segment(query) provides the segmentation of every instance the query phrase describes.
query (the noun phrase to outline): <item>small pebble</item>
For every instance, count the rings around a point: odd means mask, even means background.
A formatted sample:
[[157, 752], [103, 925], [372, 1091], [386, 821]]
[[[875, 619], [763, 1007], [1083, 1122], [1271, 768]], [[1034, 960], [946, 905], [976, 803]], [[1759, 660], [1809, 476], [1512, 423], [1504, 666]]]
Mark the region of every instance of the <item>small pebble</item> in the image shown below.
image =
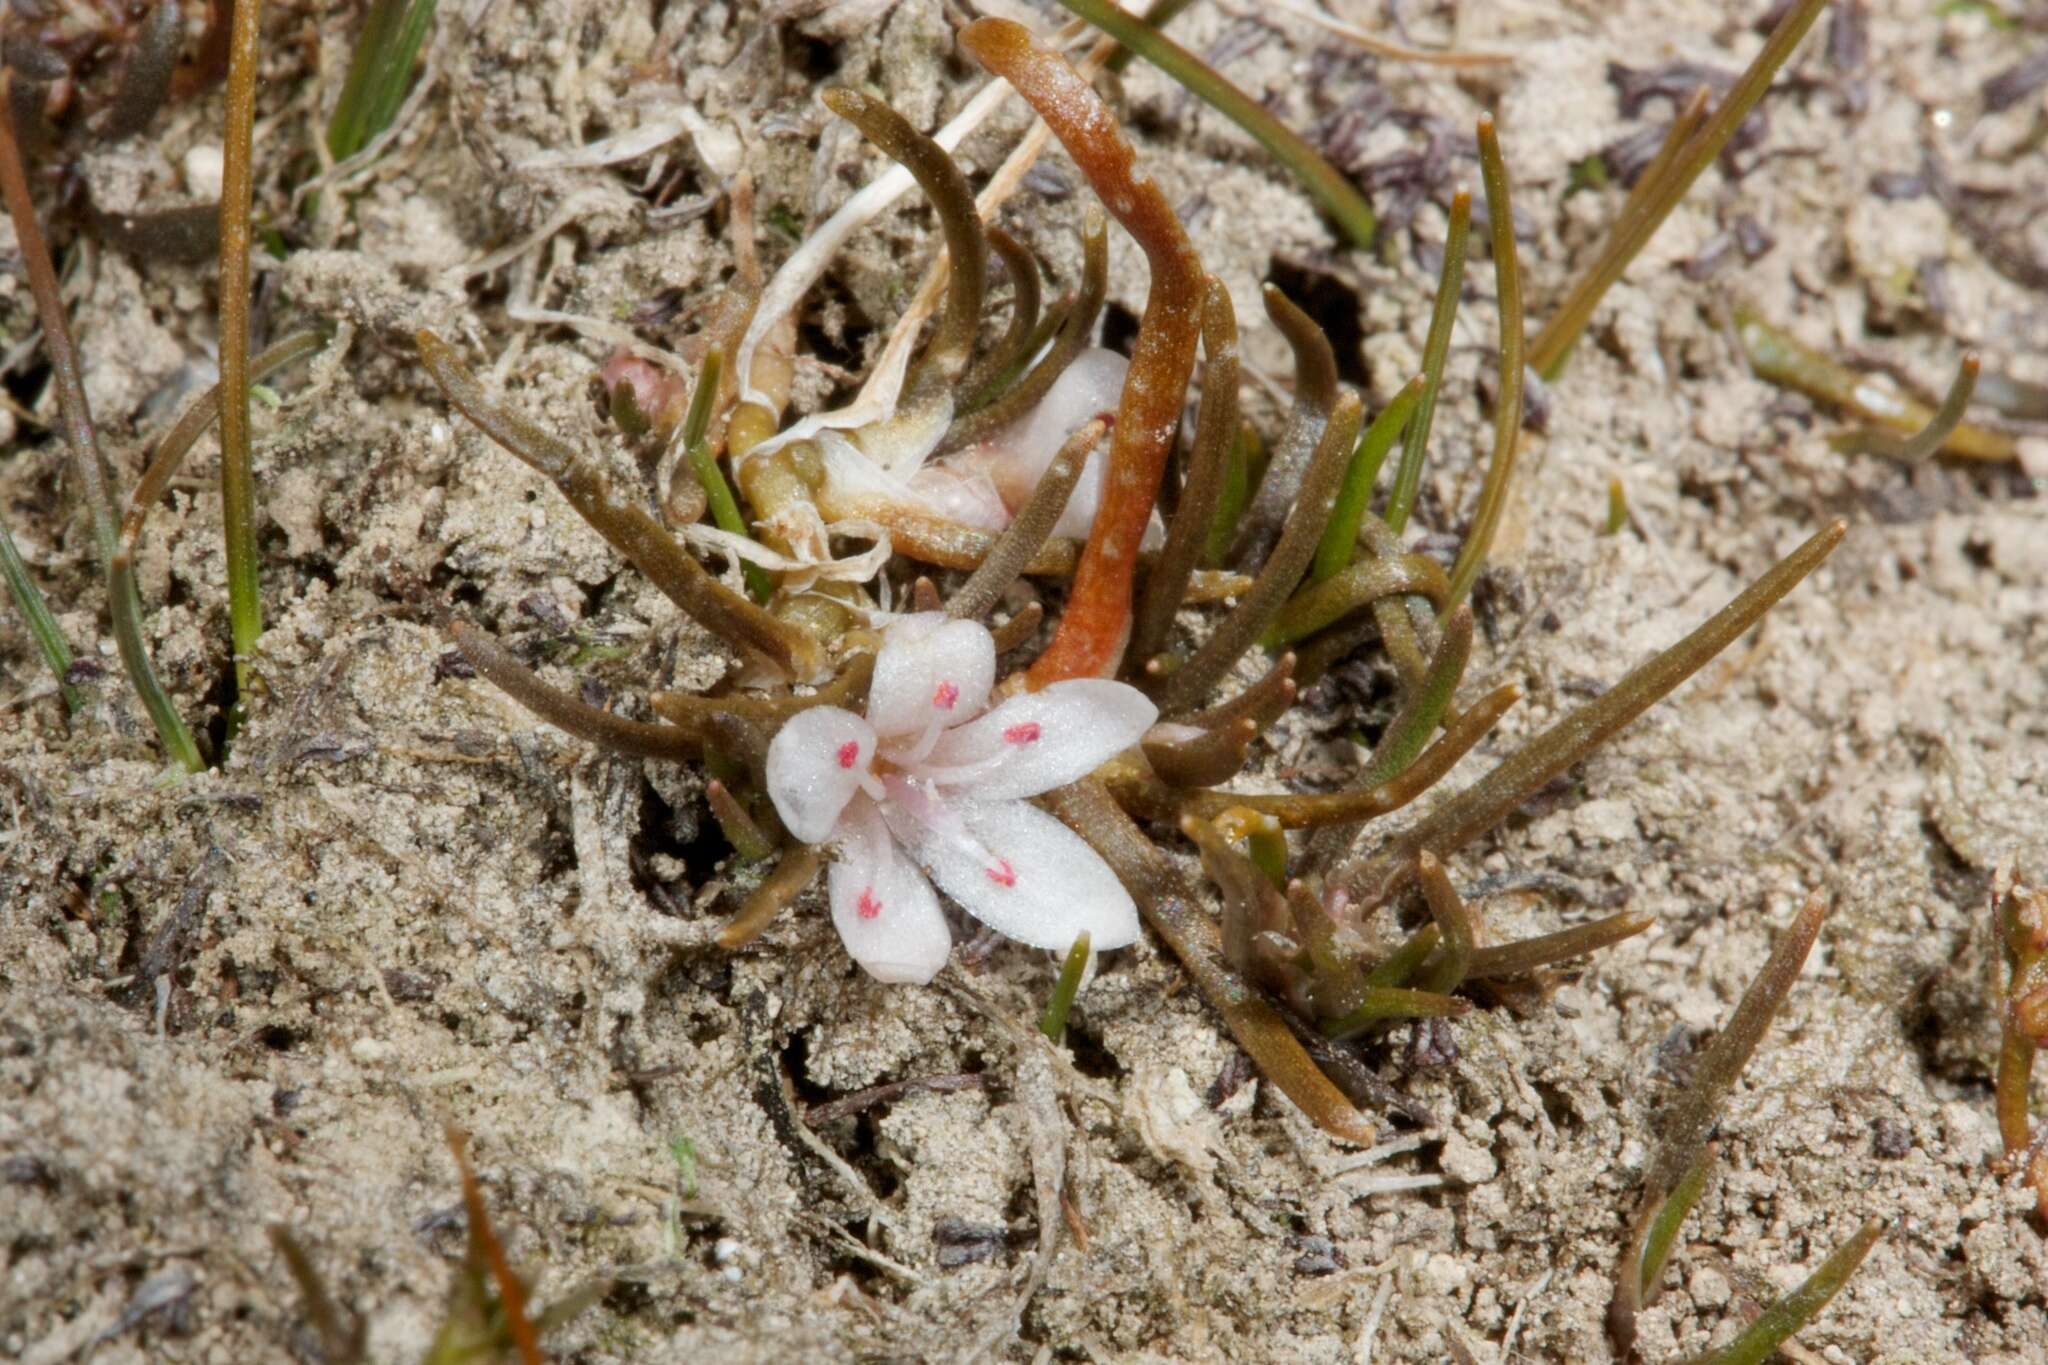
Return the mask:
[[1884, 1159], [1896, 1159], [1904, 1157], [1912, 1150], [1913, 1142], [1911, 1131], [1905, 1124], [1887, 1117], [1878, 1117], [1871, 1121], [1871, 1148], [1873, 1156]]

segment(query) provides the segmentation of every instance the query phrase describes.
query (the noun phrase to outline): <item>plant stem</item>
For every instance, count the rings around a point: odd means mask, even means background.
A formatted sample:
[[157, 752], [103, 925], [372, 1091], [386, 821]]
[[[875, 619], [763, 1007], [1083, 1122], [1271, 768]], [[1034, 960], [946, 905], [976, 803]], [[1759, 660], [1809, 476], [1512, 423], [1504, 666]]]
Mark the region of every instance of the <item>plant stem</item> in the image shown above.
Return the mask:
[[1644, 1302], [1653, 1300], [1662, 1272], [1677, 1241], [1677, 1235], [1685, 1220], [1703, 1192], [1718, 1153], [1718, 1144], [1708, 1143], [1700, 1151], [1682, 1178], [1657, 1208], [1647, 1224], [1639, 1258], [1640, 1293]]
[[96, 550], [103, 570], [112, 557], [117, 539], [116, 503], [109, 467], [99, 447], [66, 318], [60, 283], [36, 215], [11, 112], [12, 76], [0, 76], [0, 185], [18, 236], [22, 262], [45, 334], [44, 345], [58, 402], [61, 429], [73, 456], [73, 472], [78, 479], [91, 515]]
[[1979, 372], [1974, 353], [1967, 354], [1940, 409], [1935, 410], [1799, 342], [1755, 313], [1748, 305], [1739, 303], [1733, 311], [1737, 338], [1756, 377], [1841, 407], [1868, 424], [1866, 430], [1849, 438], [1851, 445], [1912, 464], [1940, 452], [1971, 459], [2004, 462], [2016, 458], [2017, 447], [2011, 435], [1962, 421]]
[[250, 446], [249, 349], [252, 135], [258, 67], [261, 0], [237, 0], [232, 15], [223, 141], [224, 163], [220, 211], [219, 279], [220, 427], [223, 532], [236, 694], [228, 728], [234, 732], [252, 691], [251, 664], [262, 623], [258, 560], [254, 532], [254, 493]]
[[57, 395], [62, 430], [72, 456], [72, 466], [91, 514], [97, 558], [109, 592], [109, 613], [129, 676], [167, 751], [188, 772], [202, 771], [205, 759], [158, 680], [142, 643], [140, 602], [130, 578], [116, 574], [118, 535], [111, 471], [99, 447], [55, 271], [34, 207], [13, 123], [11, 76], [0, 72], [0, 196], [4, 196], [44, 333], [44, 345]]

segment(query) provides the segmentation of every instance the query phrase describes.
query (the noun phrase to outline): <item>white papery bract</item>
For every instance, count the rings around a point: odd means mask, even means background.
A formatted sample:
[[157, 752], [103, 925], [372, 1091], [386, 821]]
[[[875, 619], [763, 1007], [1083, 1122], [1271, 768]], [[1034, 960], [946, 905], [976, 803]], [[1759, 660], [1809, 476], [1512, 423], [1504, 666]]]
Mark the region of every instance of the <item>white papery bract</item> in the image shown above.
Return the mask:
[[949, 955], [950, 935], [927, 876], [961, 907], [1006, 936], [1049, 951], [1065, 951], [1084, 930], [1096, 951], [1126, 946], [1138, 937], [1133, 899], [1094, 850], [1059, 821], [1023, 800], [1078, 779], [1137, 741], [1157, 717], [1156, 707], [1133, 687], [1100, 679], [1061, 682], [985, 710], [995, 676], [994, 640], [980, 624], [921, 612], [895, 618], [884, 628], [865, 717], [834, 707], [814, 707], [793, 717], [776, 735], [766, 756], [768, 793], [789, 832], [806, 842], [839, 846], [828, 880], [833, 920], [852, 957], [880, 981], [923, 983], [934, 977]]

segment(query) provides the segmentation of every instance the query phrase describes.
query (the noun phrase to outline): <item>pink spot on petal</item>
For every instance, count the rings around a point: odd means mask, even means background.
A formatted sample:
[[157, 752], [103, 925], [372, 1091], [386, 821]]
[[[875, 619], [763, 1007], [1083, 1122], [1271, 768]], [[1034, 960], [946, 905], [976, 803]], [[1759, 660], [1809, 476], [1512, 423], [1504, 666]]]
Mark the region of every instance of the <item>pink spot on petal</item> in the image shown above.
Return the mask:
[[1033, 743], [1041, 738], [1042, 728], [1038, 722], [1021, 722], [1007, 727], [1002, 734], [1006, 742], [1013, 745], [1023, 745]]
[[1006, 888], [1015, 886], [1017, 882], [1017, 875], [1011, 863], [1006, 859], [998, 857], [993, 864], [986, 869], [988, 877], [997, 884]]
[[882, 909], [882, 904], [876, 896], [872, 887], [863, 889], [857, 903], [856, 910], [859, 917], [865, 920], [872, 920], [878, 918]]
[[858, 741], [850, 740], [843, 743], [837, 751], [837, 763], [843, 769], [850, 769], [854, 767], [860, 755], [860, 746]]
[[959, 696], [959, 690], [956, 684], [951, 681], [942, 681], [936, 687], [933, 696], [933, 705], [942, 710], [952, 710], [956, 704]]

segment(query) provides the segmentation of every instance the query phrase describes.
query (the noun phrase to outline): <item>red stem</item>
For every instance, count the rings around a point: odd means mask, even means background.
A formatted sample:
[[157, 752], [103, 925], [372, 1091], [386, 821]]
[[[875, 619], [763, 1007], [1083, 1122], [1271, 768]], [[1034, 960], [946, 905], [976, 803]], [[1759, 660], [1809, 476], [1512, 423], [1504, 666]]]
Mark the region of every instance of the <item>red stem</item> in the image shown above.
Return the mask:
[[990, 71], [1009, 80], [1058, 137], [1112, 214], [1145, 250], [1151, 268], [1151, 286], [1118, 410], [1109, 457], [1107, 485], [1056, 636], [1026, 675], [1033, 688], [1068, 678], [1115, 673], [1131, 631], [1133, 581], [1138, 547], [1150, 517], [1178, 426], [1198, 340], [1205, 279], [1200, 261], [1167, 200], [1152, 179], [1136, 174], [1133, 152], [1109, 110], [1061, 55], [1038, 43], [1026, 28], [1009, 21], [986, 17], [967, 26], [960, 35], [963, 46]]

